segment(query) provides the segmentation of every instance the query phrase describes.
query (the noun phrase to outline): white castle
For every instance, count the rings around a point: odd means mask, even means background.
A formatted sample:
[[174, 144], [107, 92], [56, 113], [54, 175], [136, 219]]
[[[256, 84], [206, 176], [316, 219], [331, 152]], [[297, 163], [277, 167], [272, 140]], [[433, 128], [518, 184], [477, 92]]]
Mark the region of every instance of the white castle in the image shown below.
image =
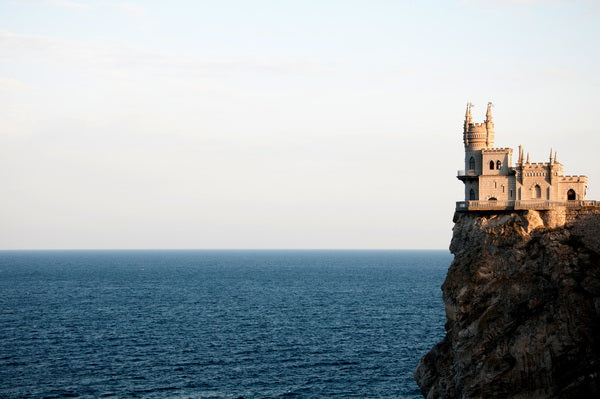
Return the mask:
[[473, 123], [471, 114], [472, 104], [468, 102], [464, 122], [463, 137], [465, 152], [465, 170], [459, 170], [457, 176], [465, 185], [465, 201], [457, 202], [457, 211], [511, 209], [551, 209], [557, 207], [566, 207], [592, 205], [586, 203], [595, 201], [585, 201], [588, 180], [586, 176], [567, 176], [563, 175], [564, 165], [558, 162], [556, 152], [550, 151], [549, 162], [531, 163], [528, 152], [525, 158], [521, 145], [519, 149], [517, 162], [514, 167], [512, 161], [513, 150], [509, 148], [494, 148], [494, 125], [492, 117], [492, 103], [488, 103], [485, 122], [481, 123]]

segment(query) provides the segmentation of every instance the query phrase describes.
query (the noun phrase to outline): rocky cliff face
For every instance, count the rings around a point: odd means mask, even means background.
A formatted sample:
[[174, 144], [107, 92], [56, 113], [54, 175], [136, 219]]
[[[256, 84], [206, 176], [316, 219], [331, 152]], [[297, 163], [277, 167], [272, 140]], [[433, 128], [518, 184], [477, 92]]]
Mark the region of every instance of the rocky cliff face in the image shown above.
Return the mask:
[[519, 211], [500, 213], [457, 213], [450, 249], [455, 256], [442, 288], [447, 318], [445, 339], [423, 357], [414, 375], [425, 398], [600, 398], [600, 208], [576, 211], [565, 226], [550, 228], [547, 215], [534, 211]]

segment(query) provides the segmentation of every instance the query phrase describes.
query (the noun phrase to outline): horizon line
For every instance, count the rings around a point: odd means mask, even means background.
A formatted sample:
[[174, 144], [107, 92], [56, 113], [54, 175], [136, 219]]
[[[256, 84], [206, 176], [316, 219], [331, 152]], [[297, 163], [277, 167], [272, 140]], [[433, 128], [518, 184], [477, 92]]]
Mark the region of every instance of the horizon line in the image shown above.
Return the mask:
[[354, 248], [16, 248], [12, 249], [0, 249], [0, 252], [17, 251], [449, 251], [449, 249], [439, 248]]

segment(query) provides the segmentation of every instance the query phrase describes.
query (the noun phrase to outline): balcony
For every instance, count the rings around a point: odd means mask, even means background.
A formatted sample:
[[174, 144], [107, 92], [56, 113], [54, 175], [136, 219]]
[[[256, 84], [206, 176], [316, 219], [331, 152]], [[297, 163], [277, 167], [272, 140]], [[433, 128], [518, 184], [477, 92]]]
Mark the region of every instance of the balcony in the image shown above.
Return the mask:
[[470, 178], [474, 178], [478, 176], [476, 170], [470, 169], [468, 170], [458, 170], [457, 173], [457, 178], [461, 180], [469, 179]]

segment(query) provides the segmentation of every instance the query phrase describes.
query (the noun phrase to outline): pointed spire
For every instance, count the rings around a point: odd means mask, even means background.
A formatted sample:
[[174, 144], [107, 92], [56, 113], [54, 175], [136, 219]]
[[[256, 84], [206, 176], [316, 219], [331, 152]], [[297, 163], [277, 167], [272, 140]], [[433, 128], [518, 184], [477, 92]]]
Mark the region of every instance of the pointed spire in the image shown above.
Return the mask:
[[552, 164], [554, 163], [553, 156], [553, 152], [551, 147], [550, 152], [549, 159], [549, 163]]
[[523, 149], [522, 145], [519, 145], [518, 163], [522, 163], [523, 161]]
[[473, 123], [472, 122], [472, 118], [471, 109], [473, 106], [473, 104], [469, 102], [468, 102], [466, 106], [465, 120], [464, 125], [464, 131], [466, 132], [468, 129], [469, 124]]
[[485, 122], [487, 123], [491, 123], [492, 121], [492, 112], [491, 108], [493, 107], [493, 103], [492, 102], [488, 102], [487, 105], [486, 118]]
[[555, 150], [554, 155], [554, 163], [558, 163], [557, 157], [557, 153]]
[[529, 152], [527, 152], [527, 156], [526, 163], [529, 164], [530, 162], [530, 156]]

